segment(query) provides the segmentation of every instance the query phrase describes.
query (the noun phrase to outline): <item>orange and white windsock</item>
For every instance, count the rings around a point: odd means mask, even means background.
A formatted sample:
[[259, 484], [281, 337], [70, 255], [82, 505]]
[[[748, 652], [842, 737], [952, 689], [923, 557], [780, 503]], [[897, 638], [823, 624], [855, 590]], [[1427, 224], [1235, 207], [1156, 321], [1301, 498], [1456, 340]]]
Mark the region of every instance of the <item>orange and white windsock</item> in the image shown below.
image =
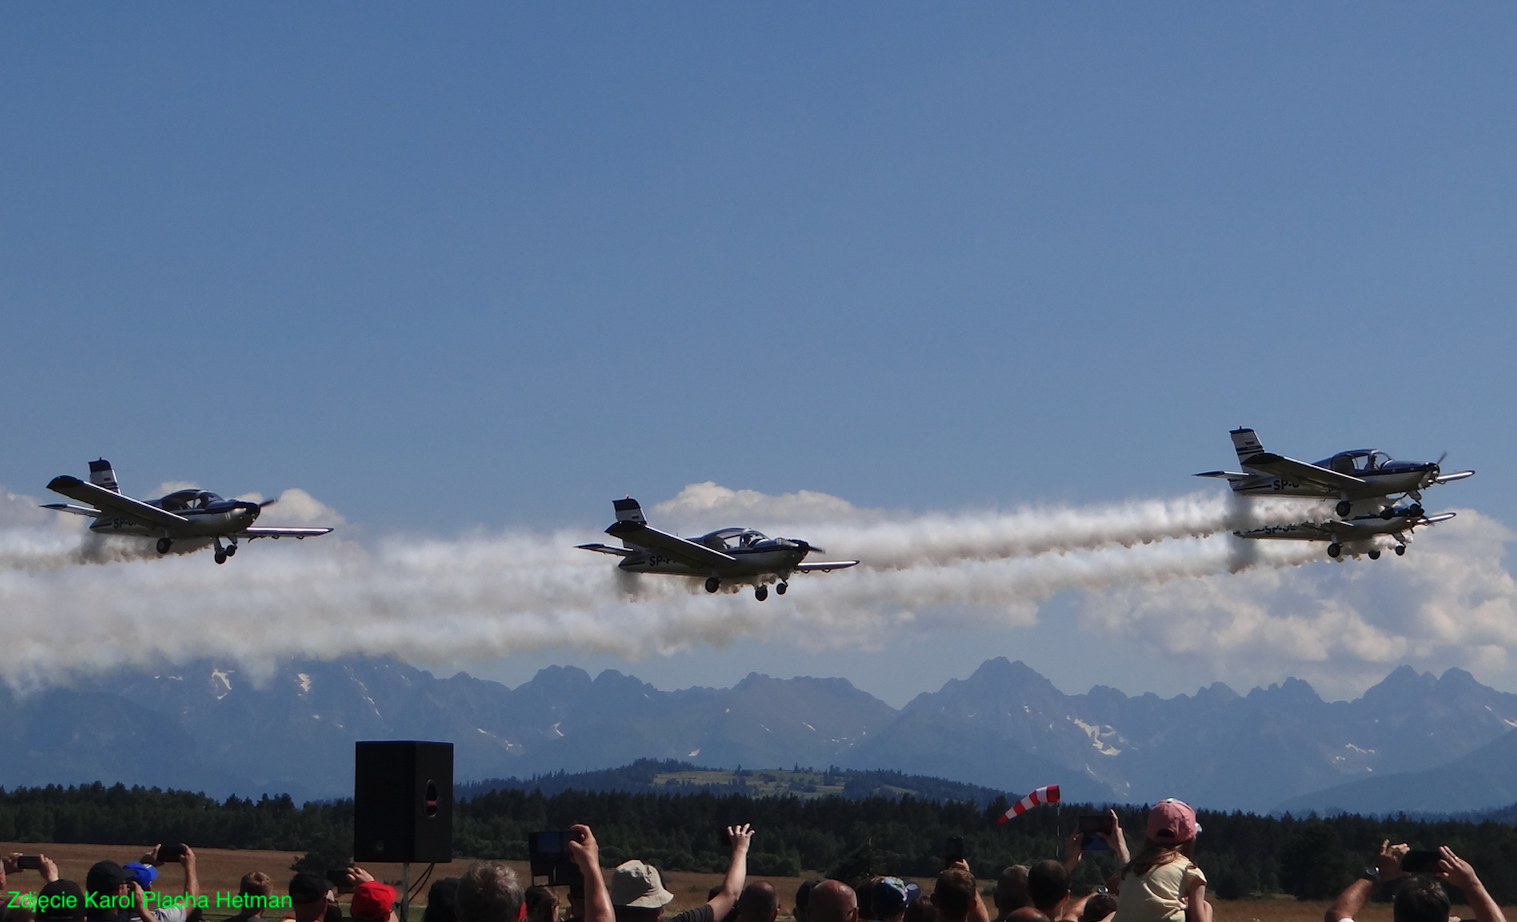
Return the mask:
[[1016, 803], [998, 819], [998, 823], [1004, 823], [1010, 819], [1023, 813], [1037, 805], [1058, 803], [1060, 799], [1060, 793], [1058, 784], [1054, 784], [1037, 788], [1028, 794]]

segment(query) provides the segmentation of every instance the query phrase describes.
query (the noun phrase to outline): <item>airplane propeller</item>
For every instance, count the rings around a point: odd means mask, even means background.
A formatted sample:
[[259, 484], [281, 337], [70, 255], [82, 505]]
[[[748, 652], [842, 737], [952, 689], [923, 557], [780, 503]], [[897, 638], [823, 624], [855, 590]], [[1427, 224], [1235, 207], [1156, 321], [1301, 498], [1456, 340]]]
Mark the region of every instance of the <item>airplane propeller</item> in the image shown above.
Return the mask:
[[280, 500], [277, 497], [259, 502], [257, 507], [261, 510], [275, 504]]
[[802, 539], [790, 538], [788, 540], [809, 553], [814, 552], [820, 554], [825, 554], [826, 552], [823, 548], [817, 547]]

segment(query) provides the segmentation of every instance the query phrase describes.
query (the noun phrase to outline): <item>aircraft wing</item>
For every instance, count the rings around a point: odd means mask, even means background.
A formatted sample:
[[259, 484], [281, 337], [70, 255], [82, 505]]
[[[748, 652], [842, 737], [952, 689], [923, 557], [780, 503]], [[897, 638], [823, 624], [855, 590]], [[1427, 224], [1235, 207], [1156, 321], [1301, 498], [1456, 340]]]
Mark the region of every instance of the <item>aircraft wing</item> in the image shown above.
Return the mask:
[[1271, 453], [1263, 452], [1249, 458], [1244, 466], [1290, 481], [1318, 485], [1336, 492], [1366, 485], [1367, 481], [1322, 467]]
[[639, 553], [635, 550], [626, 548], [620, 548], [598, 543], [576, 545], [576, 549], [583, 549], [600, 553], [622, 557], [629, 557]]
[[657, 551], [671, 558], [695, 567], [719, 567], [737, 563], [736, 558], [718, 551], [673, 535], [656, 530], [644, 524], [629, 520], [616, 522], [605, 530], [607, 534], [639, 547]]
[[798, 572], [805, 572], [818, 571], [829, 572], [835, 569], [846, 569], [857, 565], [861, 562], [857, 560], [846, 560], [842, 561], [828, 561], [796, 564], [792, 569]]
[[328, 534], [334, 530], [329, 527], [255, 527], [248, 528], [236, 533], [236, 537], [247, 539], [293, 537], [300, 539]]
[[189, 524], [187, 519], [152, 505], [97, 486], [68, 475], [63, 475], [54, 478], [48, 485], [48, 489], [73, 499], [93, 505], [103, 511], [109, 511], [148, 525], [171, 528]]

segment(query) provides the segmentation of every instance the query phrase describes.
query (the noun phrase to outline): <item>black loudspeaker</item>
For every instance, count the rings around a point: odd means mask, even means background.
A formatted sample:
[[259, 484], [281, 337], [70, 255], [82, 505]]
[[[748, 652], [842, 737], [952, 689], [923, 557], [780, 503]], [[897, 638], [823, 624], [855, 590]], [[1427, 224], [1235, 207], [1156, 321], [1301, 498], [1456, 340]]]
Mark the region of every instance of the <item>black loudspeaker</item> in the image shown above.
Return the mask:
[[354, 822], [354, 862], [448, 862], [452, 861], [453, 743], [440, 742], [396, 741], [360, 741], [355, 743]]

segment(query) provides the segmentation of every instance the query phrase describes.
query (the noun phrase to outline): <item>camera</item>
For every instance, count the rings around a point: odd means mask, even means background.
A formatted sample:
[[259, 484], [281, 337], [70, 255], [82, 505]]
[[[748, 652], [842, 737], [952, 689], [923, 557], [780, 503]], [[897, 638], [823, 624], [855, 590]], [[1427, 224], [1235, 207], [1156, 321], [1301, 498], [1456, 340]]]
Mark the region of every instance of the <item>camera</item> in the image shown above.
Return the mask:
[[951, 866], [958, 861], [964, 859], [964, 841], [962, 837], [956, 836], [947, 838], [944, 848], [944, 856], [945, 866]]
[[20, 855], [16, 860], [16, 866], [18, 870], [42, 870], [41, 856], [37, 855]]
[[185, 855], [185, 847], [182, 843], [175, 845], [162, 845], [158, 848], [152, 864], [157, 865], [176, 863]]
[[547, 877], [547, 886], [583, 884], [582, 874], [569, 848], [569, 844], [577, 840], [575, 833], [568, 831], [544, 831], [529, 833], [528, 838], [530, 873], [534, 881], [539, 877]]

